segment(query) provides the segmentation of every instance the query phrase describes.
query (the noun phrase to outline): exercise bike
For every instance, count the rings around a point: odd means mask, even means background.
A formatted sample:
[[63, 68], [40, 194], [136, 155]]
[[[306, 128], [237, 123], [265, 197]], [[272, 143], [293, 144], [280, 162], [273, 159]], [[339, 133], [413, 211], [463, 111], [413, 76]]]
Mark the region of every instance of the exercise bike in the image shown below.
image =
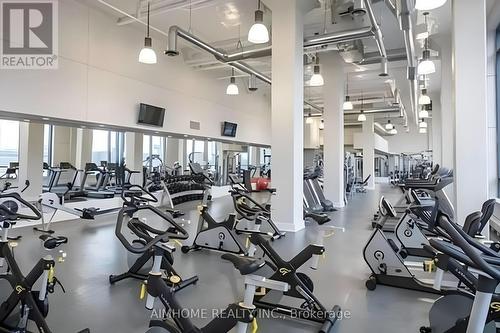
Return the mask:
[[[5, 273], [0, 274], [0, 293], [2, 302], [0, 306], [0, 331], [11, 333], [27, 333], [29, 321], [33, 322], [40, 333], [48, 333], [52, 332], [45, 319], [49, 311], [48, 294], [54, 292], [56, 285], [62, 286], [60, 282], [54, 275], [55, 260], [51, 255], [47, 255], [40, 259], [26, 277], [15, 260], [14, 255], [8, 240], [8, 232], [19, 220], [37, 220], [41, 219], [41, 214], [33, 205], [26, 201], [17, 193], [0, 194], [0, 225], [1, 229], [0, 250], [0, 267], [5, 265], [7, 269]], [[41, 239], [45, 250], [52, 250], [68, 242], [67, 237], [43, 235]], [[34, 214], [28, 215], [19, 213], [20, 205], [30, 210]], [[41, 289], [37, 291], [33, 290], [34, 285], [41, 278]], [[79, 333], [90, 333], [87, 328]]]
[[500, 314], [498, 307], [500, 300], [500, 295], [495, 290], [500, 281], [500, 257], [497, 252], [479, 242], [468, 234], [446, 216], [441, 214], [438, 218], [439, 224], [446, 232], [454, 244], [437, 239], [430, 239], [430, 245], [426, 245], [429, 251], [438, 251], [439, 261], [455, 261], [469, 270], [474, 272], [475, 284], [470, 290], [459, 290], [455, 293], [441, 297], [433, 305], [429, 314], [430, 327], [422, 326], [419, 332], [424, 333], [495, 333], [500, 331], [496, 326], [496, 322], [500, 321]]
[[321, 324], [320, 333], [328, 333], [333, 327], [341, 310], [340, 306], [336, 305], [330, 310], [327, 310], [325, 306], [319, 301], [313, 293], [314, 287], [314, 283], [306, 274], [296, 271], [314, 256], [318, 258], [324, 253], [325, 249], [323, 245], [309, 245], [289, 261], [286, 261], [274, 250], [269, 241], [259, 234], [252, 234], [250, 237], [250, 242], [262, 250], [268, 266], [273, 270], [273, 274], [267, 280], [282, 282], [289, 285], [289, 289], [283, 292], [283, 295], [302, 302], [299, 307], [289, 305], [272, 301], [272, 290], [268, 289], [255, 296], [253, 304], [259, 308], [273, 311], [286, 316], [293, 316], [299, 319], [306, 320]]
[[[187, 233], [179, 226], [176, 230], [170, 229], [145, 243], [132, 243], [122, 233], [124, 221], [128, 213], [124, 211], [118, 216], [117, 225], [118, 237], [122, 243], [130, 252], [138, 254], [146, 254], [153, 251], [155, 253], [153, 266], [141, 291], [146, 300], [146, 308], [152, 311], [156, 297], [162, 302], [166, 310], [181, 316], [172, 315], [172, 319], [156, 320], [150, 320], [148, 333], [225, 333], [241, 323], [245, 329], [239, 327], [237, 332], [242, 333], [246, 332], [246, 327], [254, 321], [255, 307], [250, 304], [246, 305], [242, 303], [230, 305], [224, 312], [203, 328], [196, 328], [190, 319], [182, 315], [183, 308], [176, 299], [176, 292], [181, 288], [179, 284], [180, 280], [172, 277], [166, 282], [162, 275], [160, 263], [164, 253], [174, 251], [168, 244], [170, 237], [177, 239], [187, 237]], [[264, 262], [236, 256], [229, 259], [244, 275], [251, 274], [264, 266]], [[127, 223], [128, 227], [135, 233], [143, 232], [133, 224]]]
[[[133, 254], [138, 254], [135, 249], [131, 250], [128, 241], [124, 238], [122, 228], [124, 219], [127, 220], [126, 224], [136, 237], [131, 243], [135, 245], [144, 245], [155, 240], [155, 237], [161, 237], [167, 234], [170, 239], [188, 239], [188, 233], [167, 213], [165, 213], [150, 204], [158, 202], [158, 199], [144, 188], [137, 185], [131, 185], [127, 190], [123, 190], [121, 196], [123, 203], [123, 207], [118, 214], [119, 223], [116, 224], [115, 234], [122, 244]], [[117, 275], [110, 275], [109, 280], [110, 284], [114, 284], [125, 279], [132, 278], [144, 281], [148, 276], [149, 265], [151, 261], [161, 269], [168, 284], [175, 284], [178, 290], [182, 289], [198, 281], [198, 277], [195, 276], [185, 280], [180, 277], [173, 267], [174, 260], [172, 254], [175, 248], [165, 244], [161, 248], [156, 247], [142, 253], [135, 261], [127, 272]], [[140, 220], [136, 214], [142, 211], [148, 211], [159, 217], [171, 226], [165, 230], [161, 230], [154, 228]]]

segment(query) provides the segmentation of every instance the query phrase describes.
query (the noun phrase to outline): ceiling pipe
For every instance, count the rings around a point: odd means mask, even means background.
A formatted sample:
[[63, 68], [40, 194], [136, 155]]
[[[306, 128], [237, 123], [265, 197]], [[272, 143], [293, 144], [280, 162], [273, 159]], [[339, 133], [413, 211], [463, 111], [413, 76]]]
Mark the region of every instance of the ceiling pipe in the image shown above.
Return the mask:
[[[365, 114], [369, 114], [388, 113], [399, 113], [402, 118], [402, 111], [400, 107], [389, 107], [387, 108], [376, 108], [363, 110], [364, 115]], [[350, 111], [344, 111], [344, 115], [359, 115], [361, 112], [361, 110], [354, 110]]]
[[329, 44], [333, 44], [342, 42], [346, 42], [366, 38], [375, 37], [371, 26], [366, 26], [368, 27], [359, 28], [352, 30], [347, 30], [320, 35], [317, 35], [305, 38], [304, 43], [304, 49], [307, 50], [307, 49], [321, 47]]
[[401, 5], [397, 7], [397, 18], [399, 22], [400, 28], [402, 30], [407, 56], [408, 65], [407, 72], [407, 77], [409, 81], [410, 89], [410, 98], [411, 106], [414, 116], [415, 123], [418, 124], [418, 107], [417, 103], [418, 95], [418, 88], [416, 68], [417, 68], [417, 62], [414, 39], [412, 16], [411, 18], [412, 6], [408, 0], [402, 0]]
[[371, 25], [371, 30], [375, 38], [379, 52], [381, 57], [387, 59], [387, 54], [385, 46], [383, 39], [383, 35], [379, 25], [378, 24], [375, 15], [373, 11], [372, 5], [370, 0], [364, 0], [364, 1], [366, 7], [367, 13], [369, 17]]

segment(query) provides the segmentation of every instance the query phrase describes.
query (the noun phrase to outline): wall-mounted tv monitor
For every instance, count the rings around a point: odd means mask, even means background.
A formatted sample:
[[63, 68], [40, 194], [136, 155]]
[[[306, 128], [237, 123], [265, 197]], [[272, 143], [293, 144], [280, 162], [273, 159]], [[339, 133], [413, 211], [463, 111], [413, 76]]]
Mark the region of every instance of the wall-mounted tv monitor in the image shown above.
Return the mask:
[[163, 108], [141, 103], [139, 111], [138, 124], [148, 125], [153, 126], [163, 127], [164, 120], [165, 114], [165, 109]]
[[239, 126], [236, 123], [224, 122], [222, 124], [222, 136], [231, 137], [236, 137], [237, 126]]

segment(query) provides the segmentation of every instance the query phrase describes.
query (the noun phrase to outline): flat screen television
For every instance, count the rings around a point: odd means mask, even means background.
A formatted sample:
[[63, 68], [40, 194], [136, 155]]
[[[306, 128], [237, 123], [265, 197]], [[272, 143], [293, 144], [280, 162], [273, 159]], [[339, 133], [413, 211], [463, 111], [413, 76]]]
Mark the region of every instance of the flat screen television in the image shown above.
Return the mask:
[[142, 103], [141, 102], [139, 111], [138, 124], [148, 125], [152, 126], [163, 127], [164, 120], [165, 114], [165, 110], [166, 109], [146, 104]]
[[224, 122], [222, 124], [222, 136], [231, 137], [236, 137], [237, 126], [239, 126], [236, 123]]

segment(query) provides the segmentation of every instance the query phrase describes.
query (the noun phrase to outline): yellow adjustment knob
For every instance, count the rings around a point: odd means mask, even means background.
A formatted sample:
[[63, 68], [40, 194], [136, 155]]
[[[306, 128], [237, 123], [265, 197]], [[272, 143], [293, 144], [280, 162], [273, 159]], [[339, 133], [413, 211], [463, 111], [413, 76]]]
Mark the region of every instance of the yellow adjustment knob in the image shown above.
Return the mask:
[[258, 330], [258, 324], [256, 318], [254, 318], [252, 322], [251, 328], [251, 332], [254, 333], [256, 333]]
[[176, 275], [173, 275], [169, 277], [169, 281], [173, 284], [179, 284], [181, 282], [181, 278], [180, 277]]
[[142, 283], [141, 286], [140, 292], [139, 299], [142, 300], [145, 298], [147, 290], [147, 286], [146, 283]]

